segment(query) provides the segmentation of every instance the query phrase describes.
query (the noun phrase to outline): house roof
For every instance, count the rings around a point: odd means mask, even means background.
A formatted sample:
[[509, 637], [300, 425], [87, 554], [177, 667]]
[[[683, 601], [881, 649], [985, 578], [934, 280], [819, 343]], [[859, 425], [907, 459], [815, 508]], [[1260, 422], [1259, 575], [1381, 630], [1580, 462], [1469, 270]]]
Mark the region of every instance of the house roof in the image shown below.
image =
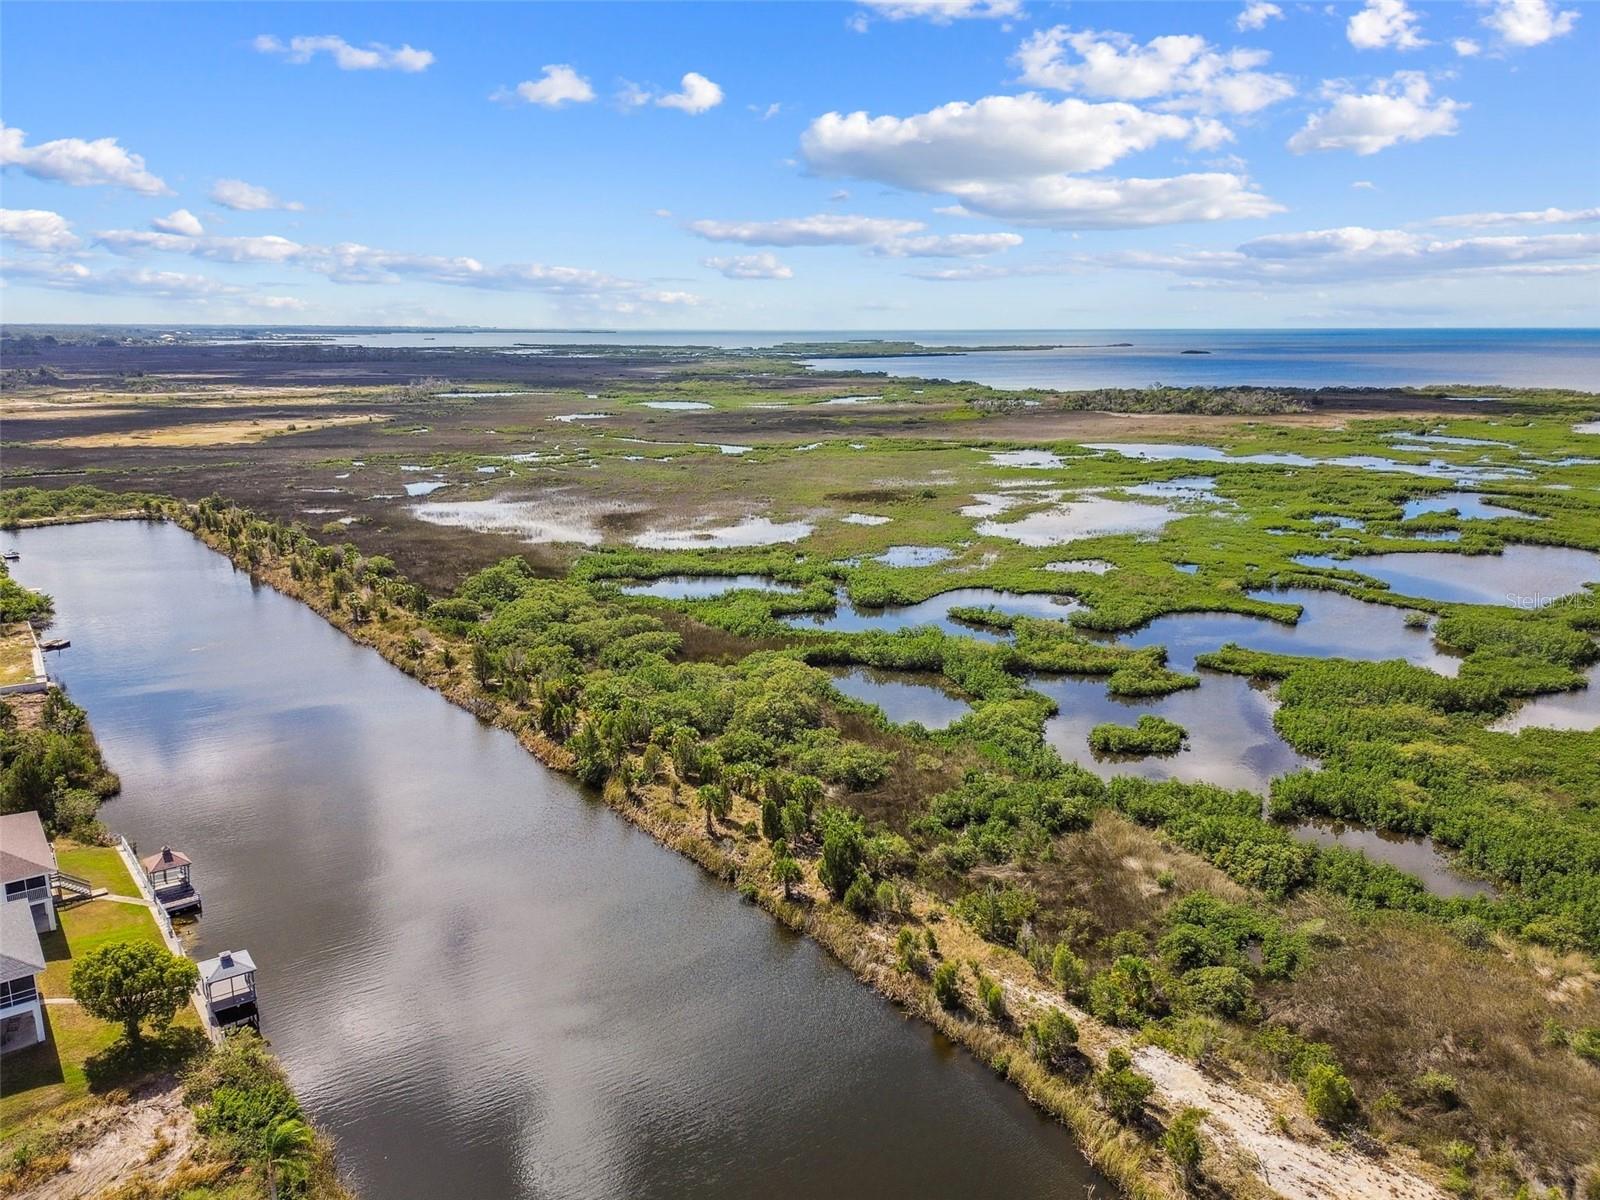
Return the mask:
[[8, 982], [40, 973], [44, 970], [45, 960], [35, 927], [31, 904], [24, 900], [0, 903], [0, 982]]
[[256, 967], [249, 953], [241, 950], [223, 952], [217, 957], [205, 960], [197, 965], [202, 982], [209, 984], [237, 977], [255, 971]]
[[163, 846], [160, 852], [146, 857], [140, 860], [142, 868], [148, 873], [187, 865], [191, 865], [191, 859], [186, 855], [167, 846]]
[[29, 811], [0, 816], [0, 881], [7, 882], [56, 871], [56, 862], [37, 812]]

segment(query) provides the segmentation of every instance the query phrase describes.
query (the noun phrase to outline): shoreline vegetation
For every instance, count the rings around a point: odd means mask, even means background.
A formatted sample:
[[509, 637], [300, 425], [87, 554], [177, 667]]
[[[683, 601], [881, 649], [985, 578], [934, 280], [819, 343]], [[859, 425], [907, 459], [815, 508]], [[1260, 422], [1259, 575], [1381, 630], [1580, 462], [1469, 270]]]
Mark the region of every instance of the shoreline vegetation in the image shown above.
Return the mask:
[[[1126, 953], [1093, 979], [1071, 951], [1026, 955], [1017, 946], [1022, 890], [995, 886], [951, 899], [895, 873], [895, 835], [868, 835], [861, 823], [837, 837], [818, 823], [851, 824], [843, 809], [815, 807], [809, 831], [779, 824], [779, 831], [814, 843], [802, 859], [790, 856], [786, 837], [772, 838], [770, 806], [750, 794], [758, 789], [692, 782], [702, 772], [678, 768], [671, 748], [621, 757], [611, 772], [594, 769], [596, 714], [567, 708], [564, 739], [541, 727], [540, 715], [562, 707], [559, 695], [515, 697], [467, 638], [442, 631], [405, 602], [422, 603], [386, 562], [354, 560], [312, 575], [309, 559], [325, 547], [231, 507], [204, 504], [168, 506], [151, 516], [174, 520], [250, 575], [313, 609], [349, 636], [489, 724], [509, 730], [541, 763], [598, 786], [606, 804], [826, 949], [867, 985], [969, 1050], [1069, 1128], [1086, 1156], [1130, 1198], [1187, 1195], [1185, 1178], [1239, 1197], [1271, 1197], [1272, 1165], [1307, 1181], [1325, 1188], [1384, 1189], [1394, 1197], [1442, 1197], [1437, 1174], [1396, 1147], [1374, 1156], [1351, 1137], [1354, 1100], [1326, 1050], [1281, 1032], [1282, 1054], [1305, 1082], [1296, 1090], [1261, 1080], [1246, 1088], [1200, 1075], [1167, 1038], [1140, 1038], [1136, 1005], [1156, 987], [1145, 958]], [[1219, 902], [1196, 891], [1191, 920], [1172, 921], [1172, 931], [1233, 945], [1221, 955], [1244, 963], [1244, 951], [1271, 953], [1266, 979], [1305, 952], [1305, 937], [1245, 904]], [[1242, 967], [1218, 965], [1185, 986], [1216, 991], [1206, 1002], [1218, 1013], [1248, 1009], [1250, 980]], [[891, 862], [868, 899], [850, 895], [870, 852]], [[853, 845], [857, 875], [828, 885], [830, 846]], [[508, 585], [492, 568], [479, 578], [490, 589]], [[1207, 1096], [1223, 1100], [1215, 1115], [1195, 1111]], [[1095, 819], [1086, 809], [1069, 817], [1065, 828]], [[642, 774], [653, 757], [659, 777]]]
[[[213, 1046], [205, 1035], [189, 1002], [193, 965], [167, 951], [156, 922], [96, 810], [121, 789], [117, 776], [106, 766], [88, 714], [56, 686], [46, 692], [0, 697], [0, 812], [38, 812], [64, 871], [83, 876], [106, 894], [58, 906], [59, 930], [46, 936], [48, 1041], [7, 1051], [0, 1091], [0, 1193], [24, 1200], [46, 1200], [67, 1194], [105, 1200], [207, 1199], [252, 1200], [269, 1196], [269, 1174], [278, 1173], [278, 1194], [313, 1200], [354, 1200], [336, 1174], [332, 1139], [308, 1123], [281, 1066], [254, 1031], [246, 1029]], [[183, 965], [175, 1016], [152, 1009], [153, 1032], [137, 1017], [101, 1015], [84, 971], [111, 953], [129, 948], [154, 964]], [[8, 618], [47, 622], [51, 609], [49, 598], [22, 588], [0, 571], [0, 599]], [[36, 518], [38, 524], [128, 518], [121, 509]], [[292, 1146], [268, 1151], [273, 1134]]]

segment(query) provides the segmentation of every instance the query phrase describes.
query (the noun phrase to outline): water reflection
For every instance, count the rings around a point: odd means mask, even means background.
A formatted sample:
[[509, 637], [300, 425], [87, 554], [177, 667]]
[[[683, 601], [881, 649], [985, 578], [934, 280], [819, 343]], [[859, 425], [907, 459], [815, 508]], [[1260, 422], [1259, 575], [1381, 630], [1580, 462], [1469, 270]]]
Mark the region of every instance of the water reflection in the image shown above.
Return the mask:
[[1439, 650], [1426, 627], [1407, 626], [1407, 610], [1363, 601], [1339, 593], [1308, 588], [1250, 591], [1251, 598], [1302, 607], [1299, 620], [1292, 625], [1266, 618], [1232, 613], [1185, 613], [1164, 615], [1118, 640], [1137, 647], [1160, 645], [1168, 647], [1169, 665], [1179, 670], [1191, 670], [1197, 653], [1218, 649], [1229, 642], [1264, 652], [1320, 658], [1343, 658], [1378, 661], [1398, 658], [1452, 677], [1458, 672], [1460, 660]]
[[1354, 571], [1381, 581], [1397, 594], [1451, 602], [1504, 605], [1533, 609], [1583, 589], [1585, 583], [1600, 580], [1600, 556], [1590, 551], [1557, 547], [1507, 544], [1500, 553], [1489, 555], [1466, 555], [1444, 552], [1396, 552], [1339, 559], [1329, 555], [1299, 555], [1292, 560], [1303, 566]]
[[942, 729], [967, 715], [971, 708], [967, 703], [916, 673], [888, 671], [867, 667], [856, 667], [836, 674], [832, 685], [845, 695], [879, 707], [887, 718], [896, 723], [916, 722], [928, 729]]
[[1492, 895], [1496, 889], [1488, 881], [1464, 875], [1453, 866], [1451, 858], [1432, 839], [1387, 831], [1367, 829], [1338, 822], [1317, 820], [1302, 822], [1291, 828], [1296, 837], [1323, 846], [1337, 845], [1361, 852], [1374, 861], [1384, 863], [1418, 877], [1428, 892], [1445, 897]]
[[620, 589], [625, 595], [644, 596], [676, 600], [698, 600], [719, 597], [733, 591], [750, 590], [777, 593], [797, 593], [804, 590], [796, 585], [782, 583], [767, 576], [748, 574], [730, 576], [667, 576], [649, 582], [625, 585]]
[[1442, 493], [1406, 501], [1402, 509], [1402, 519], [1408, 520], [1427, 514], [1455, 512], [1459, 519], [1496, 519], [1500, 518], [1535, 519], [1528, 514], [1492, 503], [1479, 493], [1457, 492]]
[[949, 615], [951, 609], [961, 607], [992, 607], [1006, 614], [1064, 620], [1081, 605], [1070, 597], [1011, 593], [985, 588], [965, 588], [946, 592], [916, 604], [878, 608], [856, 608], [843, 593], [839, 595], [836, 609], [830, 613], [807, 613], [786, 618], [788, 624], [802, 629], [844, 633], [856, 633], [869, 631], [890, 632], [931, 625], [949, 634], [994, 642], [1008, 640], [1008, 633], [959, 622]]
[[[1271, 716], [1276, 706], [1269, 689], [1243, 677], [1202, 671], [1202, 686], [1158, 698], [1134, 700], [1110, 696], [1103, 677], [1041, 676], [1030, 679], [1029, 686], [1057, 701], [1061, 711], [1046, 722], [1045, 739], [1067, 761], [1078, 763], [1106, 779], [1122, 773], [1152, 780], [1171, 779], [1265, 792], [1270, 778], [1316, 764], [1292, 749], [1274, 729]], [[1107, 722], [1130, 726], [1148, 712], [1184, 725], [1189, 734], [1188, 746], [1176, 755], [1153, 757], [1096, 756], [1089, 748], [1088, 738], [1093, 726]]]
[[1580, 689], [1543, 694], [1523, 702], [1510, 713], [1490, 726], [1495, 731], [1513, 733], [1532, 728], [1580, 731], [1600, 729], [1600, 665], [1587, 671], [1587, 686]]

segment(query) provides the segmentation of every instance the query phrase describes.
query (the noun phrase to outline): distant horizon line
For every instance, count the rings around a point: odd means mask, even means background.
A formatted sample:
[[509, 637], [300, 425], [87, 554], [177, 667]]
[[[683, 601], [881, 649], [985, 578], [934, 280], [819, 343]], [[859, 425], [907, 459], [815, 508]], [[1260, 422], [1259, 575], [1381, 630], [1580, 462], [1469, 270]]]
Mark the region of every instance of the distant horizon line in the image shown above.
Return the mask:
[[466, 324], [438, 325], [392, 325], [353, 323], [317, 324], [280, 324], [237, 322], [102, 322], [0, 321], [0, 329], [131, 329], [150, 328], [206, 330], [229, 329], [256, 329], [273, 331], [495, 333], [624, 335], [629, 334], [713, 334], [830, 333], [864, 336], [890, 334], [945, 334], [1143, 332], [1366, 332], [1409, 331], [1600, 332], [1600, 325], [1314, 325], [1138, 326], [946, 327], [924, 326], [859, 329], [830, 329], [819, 326], [673, 328], [669, 327], [629, 328], [586, 326], [497, 326]]

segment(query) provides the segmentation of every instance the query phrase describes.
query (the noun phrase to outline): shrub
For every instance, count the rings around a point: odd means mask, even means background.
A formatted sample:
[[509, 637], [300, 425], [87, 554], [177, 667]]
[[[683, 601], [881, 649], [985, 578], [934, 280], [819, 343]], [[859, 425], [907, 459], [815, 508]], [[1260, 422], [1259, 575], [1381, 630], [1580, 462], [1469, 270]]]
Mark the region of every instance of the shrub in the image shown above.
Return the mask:
[[959, 988], [959, 965], [952, 961], [943, 961], [935, 968], [932, 977], [932, 982], [935, 996], [939, 1003], [948, 1010], [960, 1007], [961, 999]]
[[1182, 1110], [1175, 1116], [1164, 1132], [1161, 1143], [1163, 1149], [1178, 1172], [1184, 1187], [1192, 1187], [1203, 1156], [1203, 1144], [1199, 1134], [1199, 1129], [1207, 1110], [1189, 1107]]
[[921, 951], [917, 937], [911, 928], [903, 926], [899, 931], [896, 941], [896, 967], [903, 973], [920, 973], [926, 965], [926, 960]]
[[1064, 943], [1057, 946], [1052, 956], [1050, 968], [1051, 977], [1066, 996], [1074, 996], [1082, 990], [1086, 976], [1086, 964]]
[[1349, 1080], [1342, 1071], [1329, 1064], [1319, 1064], [1310, 1068], [1305, 1077], [1305, 1090], [1307, 1107], [1315, 1119], [1333, 1127], [1339, 1127], [1350, 1123], [1356, 1115], [1357, 1105]]
[[1029, 1051], [1036, 1060], [1047, 1067], [1060, 1068], [1070, 1057], [1075, 1050], [1078, 1040], [1078, 1028], [1070, 1017], [1059, 1009], [1051, 1008], [1041, 1017], [1028, 1026], [1025, 1036]]
[[990, 1018], [1000, 1023], [1007, 1019], [1009, 1014], [1005, 998], [1004, 988], [999, 981], [989, 976], [974, 965], [973, 969], [975, 977], [978, 996]]
[[833, 807], [821, 810], [817, 815], [817, 823], [822, 832], [822, 855], [818, 870], [819, 878], [834, 898], [841, 898], [855, 881], [860, 870], [864, 851], [864, 833], [860, 818], [841, 808]]
[[1147, 714], [1140, 717], [1136, 726], [1131, 727], [1108, 723], [1095, 726], [1089, 734], [1089, 745], [1096, 754], [1149, 755], [1169, 755], [1177, 753], [1187, 739], [1187, 732], [1183, 727], [1162, 717]]
[[1240, 969], [1230, 966], [1200, 967], [1187, 972], [1182, 978], [1184, 1000], [1190, 1006], [1201, 1011], [1227, 1017], [1239, 1017], [1252, 1007], [1253, 988], [1248, 976]]
[[846, 889], [842, 898], [842, 903], [853, 912], [863, 916], [871, 916], [875, 907], [875, 894], [870, 876], [864, 871], [858, 871], [851, 883]]
[[955, 912], [986, 939], [1003, 945], [1014, 946], [1024, 926], [1033, 918], [1038, 906], [1037, 896], [1031, 891], [1016, 887], [997, 888], [991, 885], [980, 891], [970, 892], [956, 901]]
[[1125, 1051], [1117, 1048], [1108, 1055], [1107, 1068], [1096, 1075], [1094, 1082], [1095, 1089], [1107, 1111], [1118, 1122], [1126, 1124], [1132, 1122], [1142, 1115], [1144, 1106], [1156, 1086], [1148, 1077], [1132, 1069], [1130, 1060]]

